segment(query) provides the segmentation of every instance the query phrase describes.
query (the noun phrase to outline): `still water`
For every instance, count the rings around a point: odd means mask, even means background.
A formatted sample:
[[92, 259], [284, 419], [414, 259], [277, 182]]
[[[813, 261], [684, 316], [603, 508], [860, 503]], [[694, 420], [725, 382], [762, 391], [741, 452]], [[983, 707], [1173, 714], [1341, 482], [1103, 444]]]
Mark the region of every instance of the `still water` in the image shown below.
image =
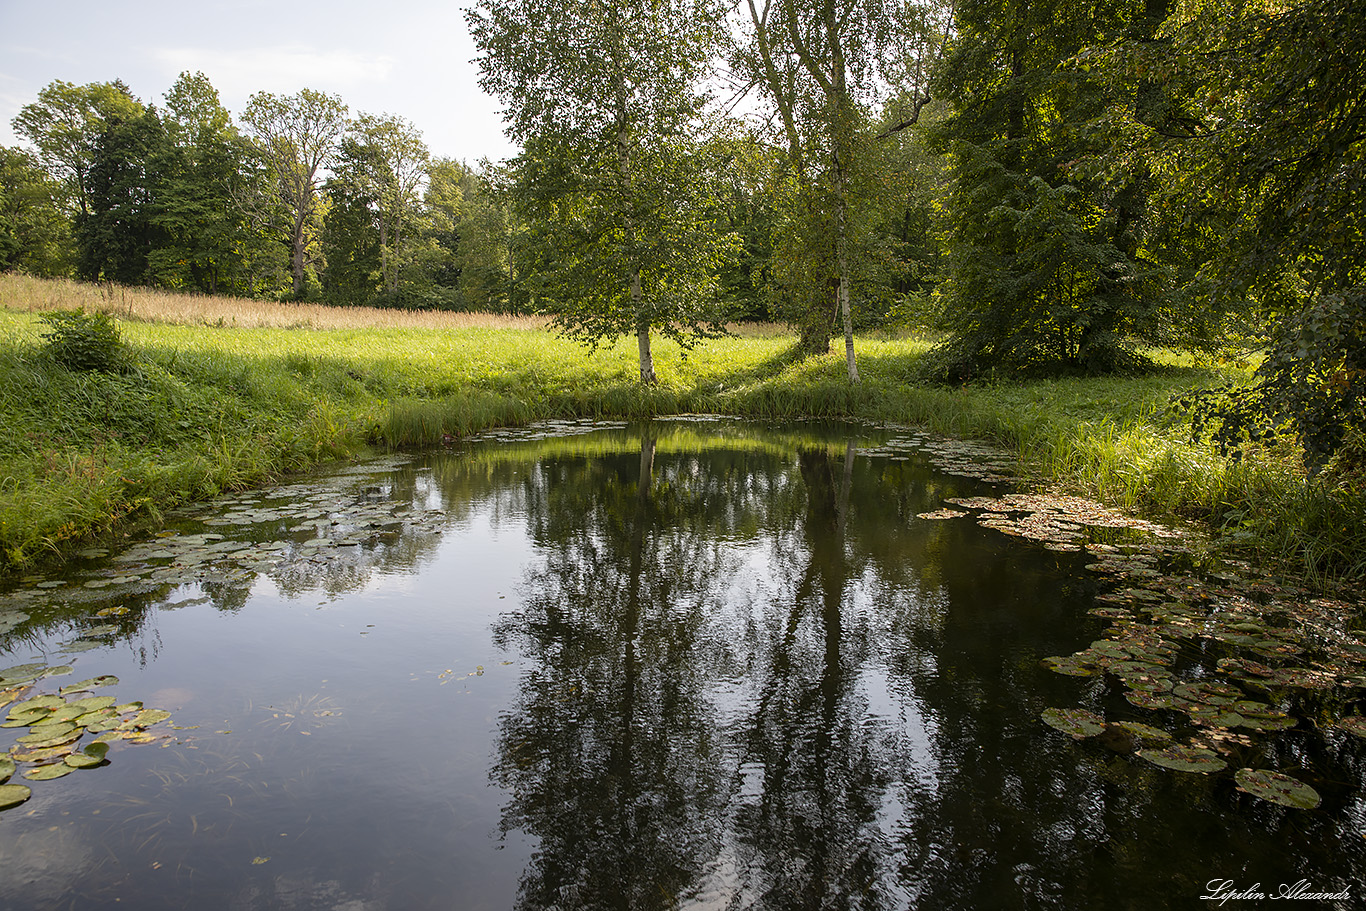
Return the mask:
[[[951, 500], [1009, 492], [1000, 478], [966, 477], [947, 448], [903, 428], [811, 424], [767, 426], [697, 418], [640, 425], [575, 424], [489, 435], [445, 451], [385, 460], [268, 491], [232, 497], [174, 521], [161, 537], [88, 559], [60, 579], [27, 579], [0, 603], [14, 628], [0, 634], [0, 668], [47, 667], [21, 698], [109, 674], [116, 699], [171, 711], [147, 743], [114, 741], [106, 765], [30, 784], [32, 798], [0, 814], [0, 908], [272, 909], [350, 911], [437, 909], [1198, 908], [1214, 886], [1271, 893], [1284, 884], [1351, 897], [1295, 902], [1297, 907], [1358, 907], [1366, 870], [1362, 740], [1303, 719], [1293, 730], [1251, 737], [1220, 774], [1167, 771], [1117, 747], [1072, 739], [1039, 720], [1045, 708], [1078, 706], [1182, 733], [1185, 717], [1133, 707], [1112, 675], [1061, 676], [1040, 662], [1085, 648], [1109, 628], [1096, 597], [1130, 584], [1086, 569], [1097, 549], [1050, 548], [967, 517], [925, 519]], [[1279, 807], [1237, 790], [1231, 772], [1241, 765], [1286, 769], [1315, 785], [1324, 802], [1314, 810]], [[1089, 530], [1085, 541], [1147, 547], [1141, 532]], [[1187, 653], [1177, 665], [1196, 679], [1209, 670]], [[1353, 710], [1351, 692], [1317, 712]], [[0, 728], [0, 750], [29, 731]]]

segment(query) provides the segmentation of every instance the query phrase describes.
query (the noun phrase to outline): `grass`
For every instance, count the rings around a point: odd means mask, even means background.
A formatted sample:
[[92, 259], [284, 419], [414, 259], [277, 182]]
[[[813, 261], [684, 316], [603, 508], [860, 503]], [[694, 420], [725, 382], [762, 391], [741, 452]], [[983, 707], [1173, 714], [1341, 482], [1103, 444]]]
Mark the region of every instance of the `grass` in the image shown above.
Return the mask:
[[[548, 331], [539, 319], [280, 304], [177, 295], [0, 274], [0, 572], [13, 572], [68, 552], [78, 544], [157, 520], [170, 505], [388, 447], [428, 445], [482, 429], [553, 417], [646, 418], [674, 413], [709, 412], [757, 418], [811, 416], [863, 418], [923, 425], [938, 433], [991, 440], [1015, 453], [1040, 482], [1159, 518], [1176, 515], [1205, 522], [1243, 552], [1293, 568], [1319, 583], [1366, 578], [1366, 507], [1360, 490], [1307, 481], [1292, 458], [1268, 454], [1256, 461], [1232, 462], [1187, 439], [1186, 428], [1167, 405], [1174, 394], [1245, 374], [1243, 365], [1199, 366], [1173, 358], [1150, 375], [946, 388], [915, 383], [928, 342], [914, 338], [859, 339], [861, 386], [846, 383], [842, 354], [796, 360], [793, 336], [773, 326], [739, 327], [731, 337], [704, 341], [689, 352], [663, 339], [656, 344], [657, 387], [637, 384], [634, 339], [589, 351]], [[43, 357], [41, 311], [82, 308], [116, 314], [130, 367], [120, 374], [70, 373]]]

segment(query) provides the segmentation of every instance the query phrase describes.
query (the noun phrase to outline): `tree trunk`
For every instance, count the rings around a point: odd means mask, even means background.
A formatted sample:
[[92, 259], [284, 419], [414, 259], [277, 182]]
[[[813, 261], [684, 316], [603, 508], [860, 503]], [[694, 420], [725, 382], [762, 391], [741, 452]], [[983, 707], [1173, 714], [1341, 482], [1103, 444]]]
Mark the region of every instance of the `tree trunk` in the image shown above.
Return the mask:
[[[637, 333], [640, 369], [640, 381], [645, 384], [654, 385], [657, 381], [653, 366], [650, 337], [650, 328], [648, 323], [641, 321], [637, 326]], [[633, 292], [640, 287], [638, 275], [633, 281]]]
[[307, 212], [301, 204], [296, 214], [291, 241], [291, 259], [293, 278], [293, 295], [296, 300], [302, 299], [304, 290], [305, 259], [304, 226]]

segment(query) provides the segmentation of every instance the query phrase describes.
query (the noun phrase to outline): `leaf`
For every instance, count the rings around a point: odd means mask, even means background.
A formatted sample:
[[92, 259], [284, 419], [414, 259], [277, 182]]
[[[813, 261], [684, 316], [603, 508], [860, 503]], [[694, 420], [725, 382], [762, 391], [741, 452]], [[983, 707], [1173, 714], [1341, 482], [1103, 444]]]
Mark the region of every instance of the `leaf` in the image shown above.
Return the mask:
[[120, 680], [114, 675], [102, 675], [59, 688], [59, 693], [63, 696], [99, 687], [114, 685]]
[[55, 724], [47, 724], [35, 726], [33, 733], [18, 738], [17, 742], [31, 748], [54, 745], [63, 741], [71, 735], [80, 731], [77, 726], [69, 722], [62, 722]]
[[125, 729], [138, 728], [145, 728], [170, 718], [172, 713], [159, 709], [144, 709], [123, 725]]
[[1200, 773], [1207, 773], [1219, 771], [1225, 768], [1227, 764], [1212, 751], [1185, 745], [1178, 744], [1162, 749], [1138, 750], [1136, 755], [1158, 766], [1177, 771]]
[[31, 797], [31, 791], [29, 787], [17, 784], [0, 784], [0, 810], [5, 810], [23, 803]]
[[83, 753], [73, 753], [64, 758], [65, 764], [75, 769], [79, 769], [92, 768], [103, 764], [107, 761], [102, 756], [94, 756]]
[[1082, 739], [1100, 734], [1105, 728], [1105, 720], [1098, 715], [1083, 709], [1069, 709], [1047, 708], [1041, 714], [1042, 720], [1048, 725], [1077, 739]]
[[1320, 805], [1321, 797], [1312, 787], [1289, 776], [1274, 771], [1245, 768], [1239, 770], [1234, 774], [1238, 789], [1253, 796], [1287, 807], [1306, 809], [1314, 809]]
[[10, 758], [6, 756], [0, 756], [0, 784], [4, 783], [12, 776], [16, 769], [15, 762]]
[[39, 766], [28, 770], [23, 773], [24, 779], [39, 781], [57, 779], [71, 773], [75, 769], [64, 762], [60, 762], [49, 765]]

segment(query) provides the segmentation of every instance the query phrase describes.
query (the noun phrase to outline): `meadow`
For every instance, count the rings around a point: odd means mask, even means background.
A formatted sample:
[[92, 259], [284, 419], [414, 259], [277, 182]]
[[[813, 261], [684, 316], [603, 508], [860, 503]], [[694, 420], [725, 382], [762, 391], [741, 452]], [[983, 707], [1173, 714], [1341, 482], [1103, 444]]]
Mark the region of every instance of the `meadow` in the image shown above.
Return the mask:
[[[860, 386], [846, 383], [842, 354], [797, 359], [794, 336], [779, 326], [735, 326], [727, 337], [703, 340], [688, 351], [664, 339], [656, 342], [657, 387], [641, 387], [636, 378], [634, 339], [590, 350], [557, 335], [538, 317], [344, 308], [183, 295], [0, 274], [0, 574], [18, 574], [109, 538], [156, 525], [169, 507], [385, 449], [434, 445], [478, 430], [551, 418], [593, 417], [635, 419], [678, 413], [715, 413], [756, 418], [830, 417], [907, 423], [947, 435], [988, 440], [1010, 451], [1037, 487], [1082, 493], [1149, 517], [1193, 521], [1209, 529], [1223, 548], [1281, 567], [1320, 587], [1366, 578], [1366, 499], [1360, 487], [1307, 476], [1292, 453], [1268, 451], [1234, 461], [1191, 439], [1188, 424], [1170, 402], [1182, 392], [1247, 377], [1247, 364], [1202, 362], [1167, 352], [1153, 352], [1159, 366], [1143, 374], [943, 387], [919, 383], [920, 365], [932, 342], [916, 336], [859, 338]], [[120, 339], [120, 369], [107, 372], [66, 370], [50, 356], [44, 312], [77, 310], [114, 316]]]

